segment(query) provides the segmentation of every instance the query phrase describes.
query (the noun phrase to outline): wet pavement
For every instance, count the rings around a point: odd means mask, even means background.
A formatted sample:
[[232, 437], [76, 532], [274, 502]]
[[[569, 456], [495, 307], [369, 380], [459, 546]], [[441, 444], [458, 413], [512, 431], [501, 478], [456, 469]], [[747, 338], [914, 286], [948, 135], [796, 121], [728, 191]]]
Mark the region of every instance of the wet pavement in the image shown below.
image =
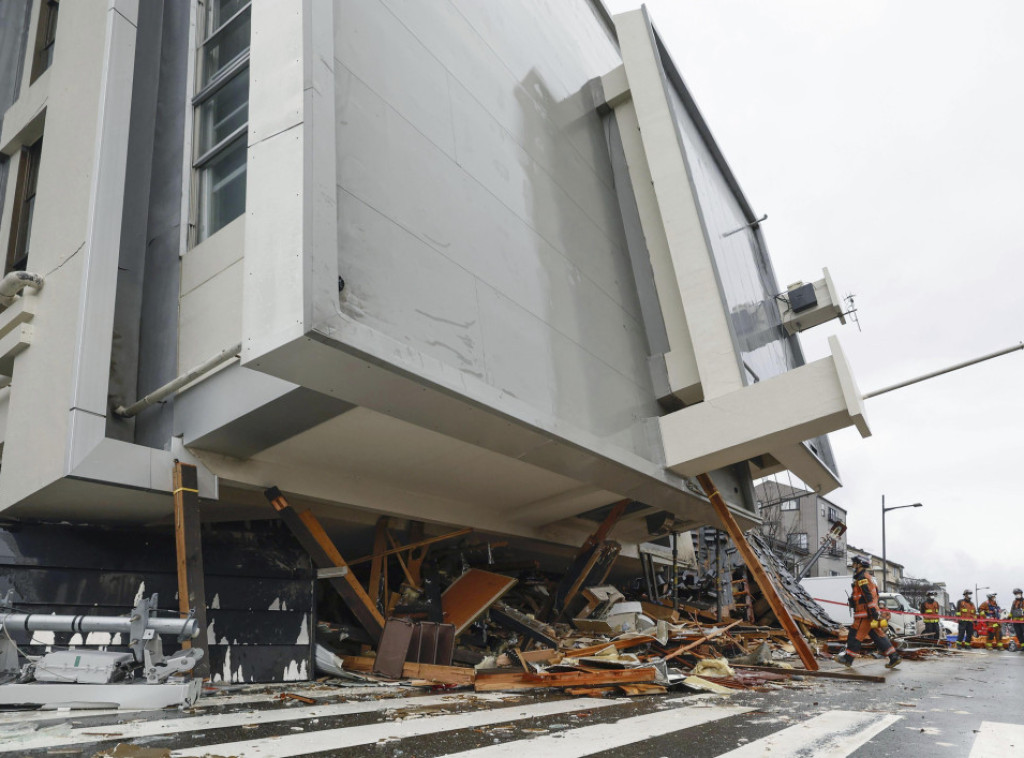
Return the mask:
[[[327, 687], [307, 684], [247, 689], [204, 698], [193, 711], [130, 712], [0, 713], [0, 756], [85, 756], [108, 755], [162, 758], [169, 756], [268, 756], [326, 755], [384, 758], [434, 758], [442, 756], [592, 756], [652, 758], [683, 756], [967, 756], [971, 757], [1024, 755], [1024, 715], [1019, 704], [1024, 691], [1024, 653], [973, 651], [909, 662], [888, 673], [880, 660], [859, 660], [855, 672], [887, 676], [883, 684], [808, 677], [762, 691], [738, 691], [729, 696], [677, 693], [649, 697], [605, 699], [573, 698], [561, 694], [430, 692], [394, 686]], [[316, 698], [316, 705], [276, 698], [283, 691]]]

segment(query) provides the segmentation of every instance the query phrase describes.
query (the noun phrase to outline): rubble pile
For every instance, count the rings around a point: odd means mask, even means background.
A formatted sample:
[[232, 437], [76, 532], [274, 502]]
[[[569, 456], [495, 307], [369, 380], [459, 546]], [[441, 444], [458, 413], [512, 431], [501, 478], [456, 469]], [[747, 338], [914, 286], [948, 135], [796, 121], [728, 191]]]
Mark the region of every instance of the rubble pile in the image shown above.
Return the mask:
[[[718, 692], [774, 686], [803, 671], [784, 662], [794, 657], [794, 647], [764, 602], [759, 588], [733, 560], [700, 576], [675, 569], [660, 573], [661, 589], [651, 593], [653, 571], [644, 563], [644, 576], [617, 586], [606, 581], [620, 553], [620, 545], [606, 538], [614, 513], [587, 539], [562, 573], [552, 576], [507, 548], [496, 555], [494, 543], [474, 543], [464, 530], [430, 540], [410, 540], [416, 546], [401, 548], [390, 534], [378, 541], [366, 596], [385, 621], [377, 638], [358, 628], [357, 613], [347, 613], [348, 622], [318, 624], [317, 666], [322, 675], [393, 681], [438, 688], [473, 687], [477, 692], [558, 689], [577, 696], [644, 695], [662, 693], [673, 688]], [[839, 629], [754, 536], [752, 543], [807, 640], [824, 655]], [[722, 584], [729, 585], [729, 602], [722, 604]], [[674, 579], [665, 590], [665, 576]]]

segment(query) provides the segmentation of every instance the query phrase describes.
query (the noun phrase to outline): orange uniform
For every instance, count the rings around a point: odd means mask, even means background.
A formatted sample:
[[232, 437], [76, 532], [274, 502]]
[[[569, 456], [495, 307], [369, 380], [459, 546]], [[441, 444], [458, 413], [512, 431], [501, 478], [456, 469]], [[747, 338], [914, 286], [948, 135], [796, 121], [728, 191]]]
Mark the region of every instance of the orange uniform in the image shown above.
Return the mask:
[[851, 665], [854, 656], [860, 653], [862, 643], [870, 638], [879, 652], [889, 657], [887, 667], [892, 668], [901, 661], [894, 647], [884, 633], [887, 622], [879, 608], [878, 590], [873, 578], [868, 573], [862, 565], [854, 576], [852, 602], [854, 613], [854, 619], [849, 631], [846, 648], [837, 659], [846, 665]]

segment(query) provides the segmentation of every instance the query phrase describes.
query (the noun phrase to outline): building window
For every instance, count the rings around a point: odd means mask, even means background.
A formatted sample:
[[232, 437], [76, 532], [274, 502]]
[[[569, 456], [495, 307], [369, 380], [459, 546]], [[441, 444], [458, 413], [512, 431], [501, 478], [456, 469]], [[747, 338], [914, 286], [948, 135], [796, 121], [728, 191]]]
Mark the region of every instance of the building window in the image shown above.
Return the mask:
[[787, 536], [787, 546], [791, 549], [796, 549], [806, 551], [808, 550], [808, 537], [806, 533], [795, 533]]
[[30, 249], [31, 233], [42, 145], [42, 138], [27, 148], [22, 148], [16, 183], [10, 238], [4, 273], [26, 270]]
[[836, 508], [830, 506], [828, 509], [828, 520], [833, 523], [839, 520], [839, 516], [838, 512]]
[[203, 27], [207, 31], [198, 51], [197, 93], [193, 100], [196, 116], [195, 163], [198, 196], [197, 241], [205, 239], [242, 214], [245, 210], [247, 129], [249, 89], [249, 52], [251, 32], [251, 3], [247, 0], [212, 0], [207, 7]]
[[780, 509], [783, 511], [798, 511], [800, 506], [799, 505], [799, 499], [784, 500], [780, 505]]
[[59, 0], [42, 0], [41, 5], [39, 23], [37, 31], [35, 50], [30, 79], [30, 83], [35, 81], [39, 76], [49, 68], [52, 63], [59, 6]]

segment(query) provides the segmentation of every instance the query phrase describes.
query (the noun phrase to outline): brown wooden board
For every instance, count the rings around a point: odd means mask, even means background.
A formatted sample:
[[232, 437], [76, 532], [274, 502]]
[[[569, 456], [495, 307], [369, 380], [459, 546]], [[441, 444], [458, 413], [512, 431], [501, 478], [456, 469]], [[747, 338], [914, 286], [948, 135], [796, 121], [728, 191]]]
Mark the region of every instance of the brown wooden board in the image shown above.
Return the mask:
[[489, 572], [479, 569], [469, 569], [452, 584], [442, 595], [442, 610], [445, 623], [454, 624], [456, 636], [462, 632], [516, 584], [517, 580], [506, 576]]
[[[448, 684], [464, 685], [473, 683], [477, 673], [473, 668], [453, 667], [407, 662], [403, 667], [402, 677], [409, 679], [419, 679]], [[371, 657], [357, 656], [342, 656], [344, 670], [365, 673], [372, 673], [375, 659]]]
[[414, 628], [413, 622], [407, 619], [399, 618], [389, 618], [386, 623], [377, 646], [377, 654], [374, 660], [373, 673], [393, 679], [400, 679], [403, 675], [403, 668], [407, 657]]
[[478, 674], [474, 686], [476, 691], [508, 691], [546, 688], [589, 687], [633, 683], [654, 682], [657, 674], [656, 669], [647, 667], [620, 670], [590, 671], [575, 671], [552, 673], [527, 674], [523, 672], [486, 674]]
[[202, 651], [203, 655], [193, 668], [192, 675], [199, 678], [210, 676], [210, 654], [207, 631], [208, 626], [204, 568], [201, 537], [197, 471], [196, 467], [176, 460], [172, 474], [178, 583], [179, 611], [184, 618], [193, 612], [200, 634], [193, 640], [184, 640], [181, 645], [183, 649], [194, 646]]
[[[297, 513], [277, 487], [271, 487], [264, 491], [264, 495], [274, 508], [282, 522], [288, 527], [318, 568], [347, 568], [347, 564], [312, 512]], [[329, 578], [328, 582], [341, 596], [343, 600], [372, 639], [376, 642], [383, 631], [384, 619], [369, 596], [350, 571], [343, 576]]]

